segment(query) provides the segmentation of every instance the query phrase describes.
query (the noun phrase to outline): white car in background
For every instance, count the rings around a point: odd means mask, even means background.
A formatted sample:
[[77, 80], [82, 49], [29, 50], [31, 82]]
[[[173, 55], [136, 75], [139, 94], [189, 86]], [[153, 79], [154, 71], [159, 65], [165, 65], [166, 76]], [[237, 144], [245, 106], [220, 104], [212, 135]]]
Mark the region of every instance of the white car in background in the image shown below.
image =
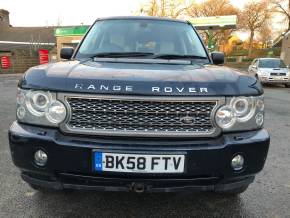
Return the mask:
[[286, 86], [286, 87], [290, 88], [290, 73], [288, 68], [282, 60], [278, 58], [256, 58], [258, 59], [254, 59], [248, 69], [249, 74], [253, 75], [254, 76], [260, 80], [262, 84], [281, 84]]

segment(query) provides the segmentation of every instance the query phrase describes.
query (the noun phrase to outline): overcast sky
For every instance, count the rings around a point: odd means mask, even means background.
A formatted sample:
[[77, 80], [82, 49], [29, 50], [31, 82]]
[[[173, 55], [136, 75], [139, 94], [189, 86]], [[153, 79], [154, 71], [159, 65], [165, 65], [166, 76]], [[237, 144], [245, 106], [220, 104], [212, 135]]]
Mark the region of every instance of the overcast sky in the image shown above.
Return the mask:
[[[41, 0], [0, 0], [0, 9], [7, 9], [10, 13], [10, 21], [13, 26], [37, 26], [56, 25], [60, 19], [62, 25], [80, 25], [81, 23], [86, 24], [92, 24], [95, 19], [99, 17], [122, 15], [134, 15], [134, 14], [146, 0], [82, 0], [78, 1], [70, 0], [49, 0], [45, 1]], [[242, 7], [247, 0], [230, 0], [235, 6]], [[199, 2], [204, 0], [196, 0]]]

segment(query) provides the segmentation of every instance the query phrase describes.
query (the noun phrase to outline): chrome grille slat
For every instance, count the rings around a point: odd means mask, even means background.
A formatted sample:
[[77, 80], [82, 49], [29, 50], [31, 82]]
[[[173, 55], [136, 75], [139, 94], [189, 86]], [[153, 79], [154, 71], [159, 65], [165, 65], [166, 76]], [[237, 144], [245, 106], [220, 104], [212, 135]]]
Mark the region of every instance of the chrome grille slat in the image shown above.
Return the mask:
[[[181, 125], [179, 116], [170, 116], [159, 114], [158, 115], [158, 120], [156, 120], [156, 116], [152, 114], [147, 114], [145, 119], [144, 116], [138, 116], [138, 114], [111, 114], [109, 115], [108, 113], [104, 114], [100, 113], [87, 115], [87, 116], [80, 112], [74, 112], [74, 115], [70, 121], [70, 123], [77, 123], [81, 122], [86, 123], [110, 123], [110, 122], [118, 124], [134, 124], [145, 125], [147, 124], [160, 126], [158, 125], [167, 125], [182, 126], [186, 124]], [[201, 125], [207, 125], [210, 121], [210, 117], [204, 114], [198, 114], [200, 115], [196, 117], [195, 124]], [[194, 124], [192, 124], [188, 126], [193, 126]], [[161, 123], [159, 122], [162, 121]]]
[[[125, 135], [129, 133], [133, 135], [152, 136], [152, 135], [159, 136], [165, 135], [174, 136], [208, 136], [217, 132], [212, 120], [212, 115], [219, 103], [217, 99], [200, 100], [180, 99], [176, 99], [172, 101], [163, 99], [137, 98], [132, 99], [114, 97], [106, 98], [107, 97], [83, 96], [63, 96], [65, 102], [70, 109], [70, 116], [66, 121], [64, 129], [69, 132], [82, 133], [113, 135]], [[185, 124], [181, 122], [181, 118], [189, 116], [194, 118], [194, 122], [190, 124]]]

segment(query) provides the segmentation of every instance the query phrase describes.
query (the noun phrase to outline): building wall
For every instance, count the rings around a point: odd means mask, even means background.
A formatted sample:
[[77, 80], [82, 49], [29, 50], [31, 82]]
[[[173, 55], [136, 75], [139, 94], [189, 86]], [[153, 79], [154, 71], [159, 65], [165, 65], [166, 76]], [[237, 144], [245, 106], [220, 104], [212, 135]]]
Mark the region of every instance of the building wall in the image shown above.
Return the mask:
[[[37, 51], [33, 51], [23, 48], [25, 49], [18, 49], [8, 52], [1, 52], [0, 50], [0, 57], [3, 56], [8, 56], [10, 57], [11, 67], [8, 69], [2, 69], [0, 65], [0, 73], [23, 73], [28, 69], [31, 67], [39, 65], [39, 55]], [[42, 49], [46, 49], [50, 50], [50, 58], [55, 55], [55, 50], [52, 48], [45, 48], [45, 47]]]
[[8, 28], [10, 25], [9, 16], [9, 12], [5, 10], [1, 9], [0, 10], [0, 28]]
[[290, 35], [289, 33], [285, 35], [282, 41], [281, 55], [280, 58], [284, 61], [286, 65], [290, 65]]
[[[11, 27], [9, 20], [9, 11], [0, 8], [0, 41], [4, 41], [0, 43], [0, 56], [9, 56], [10, 62], [10, 69], [2, 69], [0, 64], [0, 73], [23, 73], [29, 68], [33, 66], [39, 65], [39, 55], [38, 53], [39, 49], [45, 49], [50, 51], [50, 61], [55, 62], [57, 58], [56, 57], [55, 42], [54, 31], [54, 27]], [[32, 37], [34, 39], [33, 44], [31, 41]]]
[[0, 56], [6, 55], [10, 57], [11, 67], [8, 69], [1, 69], [0, 67], [0, 72], [3, 73], [23, 73], [29, 68], [33, 66], [35, 66], [39, 64], [39, 61], [38, 54], [34, 53], [30, 54], [24, 49], [17, 49], [16, 51], [3, 53], [0, 52]]

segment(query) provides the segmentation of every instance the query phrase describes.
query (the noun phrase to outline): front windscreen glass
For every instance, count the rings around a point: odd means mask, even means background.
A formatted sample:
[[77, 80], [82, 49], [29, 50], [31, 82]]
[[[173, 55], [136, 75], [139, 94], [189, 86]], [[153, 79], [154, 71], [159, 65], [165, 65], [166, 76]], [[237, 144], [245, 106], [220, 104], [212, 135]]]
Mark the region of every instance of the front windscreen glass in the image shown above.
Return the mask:
[[85, 58], [92, 57], [97, 54], [104, 53], [139, 53], [137, 54], [144, 53], [156, 55], [165, 54], [183, 56], [192, 56], [207, 59], [207, 54], [201, 42], [193, 28], [189, 24], [180, 22], [143, 19], [122, 19], [120, 20], [105, 20], [96, 22], [84, 40], [77, 53], [76, 58]]
[[286, 66], [284, 62], [280, 59], [260, 59], [259, 64], [259, 68], [286, 68]]

